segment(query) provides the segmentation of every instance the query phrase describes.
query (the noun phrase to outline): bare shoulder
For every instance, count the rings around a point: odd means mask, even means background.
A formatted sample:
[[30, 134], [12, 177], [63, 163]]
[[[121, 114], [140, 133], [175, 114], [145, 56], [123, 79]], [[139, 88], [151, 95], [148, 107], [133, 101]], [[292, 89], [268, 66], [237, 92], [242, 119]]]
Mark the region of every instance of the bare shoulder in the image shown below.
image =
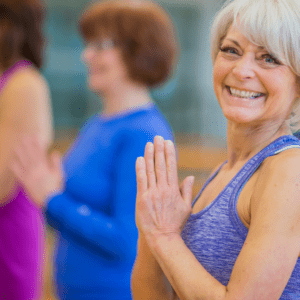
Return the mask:
[[291, 220], [293, 219], [292, 215], [298, 218], [300, 215], [300, 148], [292, 148], [270, 157], [263, 162], [259, 171], [251, 200], [251, 220], [257, 212], [262, 217], [270, 216], [278, 221], [279, 214], [282, 220], [288, 218]]
[[9, 80], [1, 93], [0, 98], [1, 109], [0, 114], [0, 124], [2, 128], [8, 128], [18, 134], [36, 134], [40, 135], [42, 139], [48, 142], [52, 139], [53, 134], [52, 129], [52, 114], [49, 88], [47, 82], [41, 73], [34, 68], [25, 68], [15, 73]]
[[279, 176], [284, 180], [285, 177], [290, 178], [288, 177], [295, 176], [300, 176], [300, 148], [292, 148], [287, 150], [283, 151], [276, 155], [267, 158], [262, 165], [261, 172], [262, 176], [266, 176], [268, 179], [271, 175], [271, 178]]
[[46, 101], [49, 97], [49, 88], [47, 83], [44, 77], [39, 71], [34, 68], [25, 68], [20, 70], [14, 74], [9, 80], [6, 85], [1, 96], [1, 100], [2, 104], [10, 99], [12, 97], [17, 96], [16, 98], [21, 101], [26, 98], [30, 93], [31, 97], [30, 98], [33, 102], [37, 96], [41, 97], [40, 101]]

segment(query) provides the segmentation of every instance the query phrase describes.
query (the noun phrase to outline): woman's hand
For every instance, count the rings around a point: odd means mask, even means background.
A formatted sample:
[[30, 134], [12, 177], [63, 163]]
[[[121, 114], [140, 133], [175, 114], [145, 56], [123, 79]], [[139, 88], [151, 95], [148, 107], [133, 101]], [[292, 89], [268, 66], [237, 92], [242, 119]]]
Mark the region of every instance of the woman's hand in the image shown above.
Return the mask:
[[177, 164], [174, 144], [170, 141], [164, 141], [162, 137], [156, 136], [154, 140], [154, 145], [148, 142], [145, 149], [145, 156], [138, 158], [136, 163], [137, 185], [136, 222], [139, 229], [145, 236], [150, 245], [157, 238], [161, 236], [180, 235], [183, 228], [191, 212], [192, 192], [192, 188], [194, 180], [193, 176], [185, 178], [180, 189], [178, 185]]
[[56, 151], [48, 154], [46, 147], [43, 147], [40, 141], [35, 137], [28, 137], [22, 141], [19, 146], [15, 148], [12, 163], [10, 167], [16, 178], [24, 187], [30, 198], [38, 207], [42, 207], [46, 199], [52, 194], [61, 192], [64, 187], [64, 180], [61, 155]]

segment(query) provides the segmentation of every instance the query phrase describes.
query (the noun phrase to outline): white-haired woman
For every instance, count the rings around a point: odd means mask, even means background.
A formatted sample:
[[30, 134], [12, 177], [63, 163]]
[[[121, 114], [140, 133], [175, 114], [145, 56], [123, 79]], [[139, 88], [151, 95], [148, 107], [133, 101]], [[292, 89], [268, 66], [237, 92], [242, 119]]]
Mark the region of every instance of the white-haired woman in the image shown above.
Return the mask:
[[252, 299], [300, 299], [300, 142], [291, 134], [296, 130], [300, 95], [300, 0], [234, 0], [226, 3], [215, 19], [212, 29], [212, 57], [214, 65], [213, 81], [216, 95], [223, 112], [228, 121], [227, 138], [229, 159], [215, 170], [193, 202], [191, 201], [193, 177], [187, 177], [179, 189], [178, 183], [175, 151], [172, 143], [156, 136], [153, 144], [147, 143], [144, 158], [138, 158], [136, 165], [138, 188], [136, 217], [139, 233], [138, 253], [132, 276], [133, 299], [208, 299]]

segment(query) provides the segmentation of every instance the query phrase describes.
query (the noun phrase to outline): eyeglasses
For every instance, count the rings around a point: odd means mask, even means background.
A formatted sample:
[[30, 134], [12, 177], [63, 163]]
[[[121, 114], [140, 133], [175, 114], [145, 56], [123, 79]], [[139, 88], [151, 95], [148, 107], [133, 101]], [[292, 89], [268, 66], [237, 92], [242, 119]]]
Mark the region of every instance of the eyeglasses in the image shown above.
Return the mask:
[[98, 51], [104, 50], [108, 50], [116, 47], [116, 42], [110, 39], [104, 39], [94, 42], [89, 42], [87, 45], [87, 47], [91, 47], [97, 50]]

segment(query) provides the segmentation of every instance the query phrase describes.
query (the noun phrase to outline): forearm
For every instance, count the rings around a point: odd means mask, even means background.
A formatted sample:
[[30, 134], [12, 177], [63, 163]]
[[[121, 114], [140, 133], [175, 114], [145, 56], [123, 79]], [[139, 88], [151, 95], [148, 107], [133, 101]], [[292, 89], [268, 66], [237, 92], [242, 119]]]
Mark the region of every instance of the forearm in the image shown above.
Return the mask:
[[170, 284], [164, 274], [161, 268], [152, 254], [143, 236], [142, 237], [141, 233], [138, 242], [138, 252], [134, 266], [131, 279], [131, 286], [134, 300], [153, 300], [151, 299], [169, 300], [174, 299], [175, 294]]
[[186, 246], [180, 236], [170, 236], [161, 238], [153, 243], [149, 243], [151, 251], [176, 292], [178, 296], [181, 300], [192, 300], [196, 299], [211, 300], [224, 300], [226, 296], [226, 287], [219, 282], [204, 269], [192, 253]]
[[71, 195], [66, 192], [55, 196], [49, 201], [46, 212], [47, 220], [55, 228], [59, 230], [62, 228], [71, 233], [74, 237], [78, 237], [78, 242], [84, 243], [85, 247], [98, 247], [118, 259], [132, 258], [134, 256], [132, 248], [132, 240], [128, 239], [128, 234], [125, 233], [127, 228], [123, 221], [121, 225], [114, 218], [110, 217], [103, 213], [92, 209], [86, 205], [76, 202]]

